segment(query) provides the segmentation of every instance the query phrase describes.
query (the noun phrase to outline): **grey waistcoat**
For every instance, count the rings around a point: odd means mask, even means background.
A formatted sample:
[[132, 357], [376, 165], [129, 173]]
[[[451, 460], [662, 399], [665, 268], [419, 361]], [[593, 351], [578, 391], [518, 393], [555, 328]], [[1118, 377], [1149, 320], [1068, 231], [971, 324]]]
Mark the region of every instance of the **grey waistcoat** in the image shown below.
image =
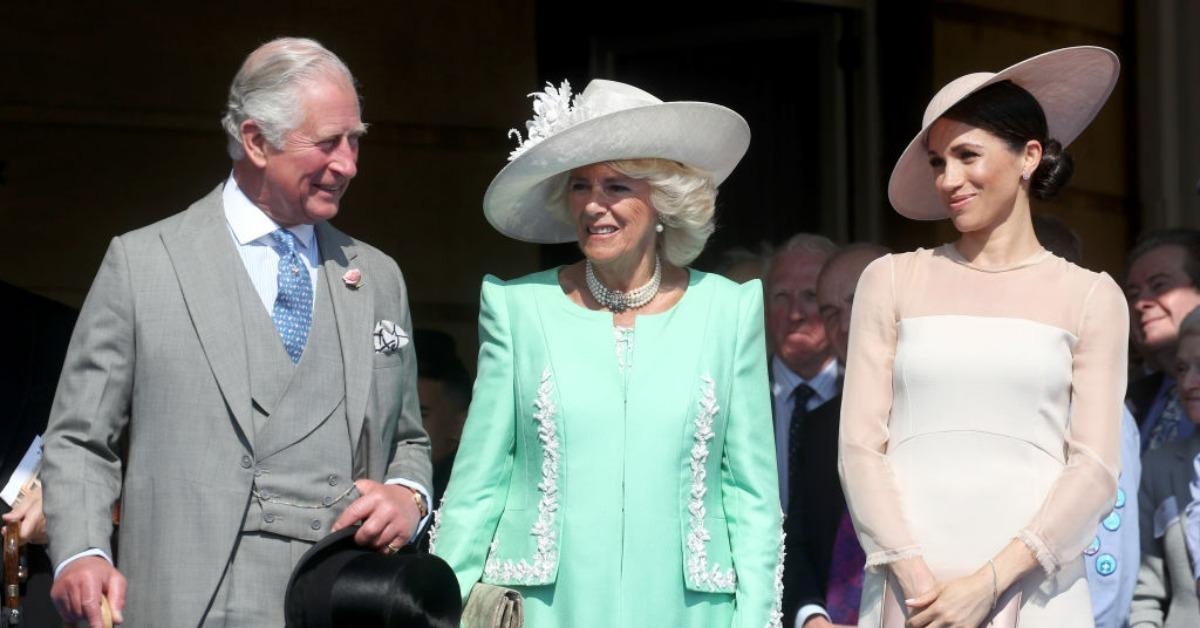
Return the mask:
[[345, 407], [345, 369], [327, 282], [320, 276], [316, 284], [312, 325], [300, 362], [294, 365], [286, 353], [272, 319], [248, 280], [239, 282], [239, 295], [248, 354], [253, 420], [253, 457], [249, 462], [254, 465], [256, 495], [252, 495], [242, 531], [261, 531], [313, 542], [327, 535], [334, 520], [358, 494], [346, 491], [353, 486], [353, 459]]

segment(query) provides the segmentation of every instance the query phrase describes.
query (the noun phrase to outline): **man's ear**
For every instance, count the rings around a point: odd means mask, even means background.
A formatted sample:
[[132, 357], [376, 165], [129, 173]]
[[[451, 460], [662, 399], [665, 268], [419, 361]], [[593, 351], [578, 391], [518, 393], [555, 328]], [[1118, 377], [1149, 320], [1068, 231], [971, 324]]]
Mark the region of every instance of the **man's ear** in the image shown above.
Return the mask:
[[261, 128], [255, 120], [247, 119], [239, 126], [242, 147], [247, 159], [257, 167], [261, 168], [266, 166], [269, 144]]

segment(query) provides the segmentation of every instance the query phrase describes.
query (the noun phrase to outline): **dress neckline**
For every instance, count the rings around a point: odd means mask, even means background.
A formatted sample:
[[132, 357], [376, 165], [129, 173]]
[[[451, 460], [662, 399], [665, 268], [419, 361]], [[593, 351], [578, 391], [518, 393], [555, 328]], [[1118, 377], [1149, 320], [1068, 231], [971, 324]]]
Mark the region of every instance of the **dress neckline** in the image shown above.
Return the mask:
[[1001, 273], [1035, 265], [1053, 256], [1051, 252], [1043, 248], [1022, 260], [1005, 266], [989, 267], [976, 264], [968, 260], [961, 254], [953, 243], [946, 243], [935, 249], [935, 253], [939, 253], [960, 265], [979, 271], [989, 273]]

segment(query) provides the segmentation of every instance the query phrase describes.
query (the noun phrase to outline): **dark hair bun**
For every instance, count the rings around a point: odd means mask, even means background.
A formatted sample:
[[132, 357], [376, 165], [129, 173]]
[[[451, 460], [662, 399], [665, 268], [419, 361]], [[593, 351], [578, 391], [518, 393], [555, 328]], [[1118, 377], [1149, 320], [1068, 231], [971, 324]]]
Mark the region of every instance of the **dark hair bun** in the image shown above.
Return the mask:
[[1032, 175], [1030, 181], [1030, 193], [1036, 200], [1049, 200], [1055, 197], [1071, 178], [1074, 168], [1072, 157], [1056, 139], [1049, 139], [1043, 147], [1043, 152], [1040, 163]]

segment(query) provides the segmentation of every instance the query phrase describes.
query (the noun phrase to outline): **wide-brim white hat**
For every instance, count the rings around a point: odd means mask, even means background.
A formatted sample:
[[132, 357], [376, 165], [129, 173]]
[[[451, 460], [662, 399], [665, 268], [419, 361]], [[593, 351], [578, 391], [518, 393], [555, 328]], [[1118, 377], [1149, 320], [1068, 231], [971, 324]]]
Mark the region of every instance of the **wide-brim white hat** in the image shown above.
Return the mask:
[[[577, 236], [565, 202], [566, 175], [570, 170], [587, 165], [623, 159], [658, 158], [679, 162], [709, 173], [718, 185], [725, 180], [747, 151], [750, 138], [749, 126], [741, 116], [727, 107], [705, 102], [665, 102], [642, 90], [623, 83], [599, 79], [591, 81], [583, 92], [571, 99], [569, 84], [565, 80], [559, 89], [548, 85], [546, 91], [534, 94], [534, 119], [527, 123], [528, 135], [510, 156], [510, 162], [497, 174], [486, 191], [483, 202], [485, 216], [491, 225], [503, 234], [519, 240], [538, 243], [557, 243], [575, 241]], [[563, 199], [552, 205], [550, 198]]]
[[989, 85], [1008, 80], [1029, 92], [1037, 101], [1045, 114], [1049, 138], [1057, 140], [1064, 147], [1077, 138], [1097, 114], [1113, 90], [1119, 73], [1119, 60], [1111, 50], [1093, 46], [1081, 46], [1050, 51], [1020, 62], [996, 73], [972, 73], [954, 80], [937, 92], [925, 110], [920, 131], [909, 144], [896, 163], [889, 180], [888, 196], [894, 210], [907, 217], [920, 220], [934, 220], [948, 217], [948, 211], [937, 192], [928, 160], [927, 135], [932, 124], [953, 106], [971, 94]]

